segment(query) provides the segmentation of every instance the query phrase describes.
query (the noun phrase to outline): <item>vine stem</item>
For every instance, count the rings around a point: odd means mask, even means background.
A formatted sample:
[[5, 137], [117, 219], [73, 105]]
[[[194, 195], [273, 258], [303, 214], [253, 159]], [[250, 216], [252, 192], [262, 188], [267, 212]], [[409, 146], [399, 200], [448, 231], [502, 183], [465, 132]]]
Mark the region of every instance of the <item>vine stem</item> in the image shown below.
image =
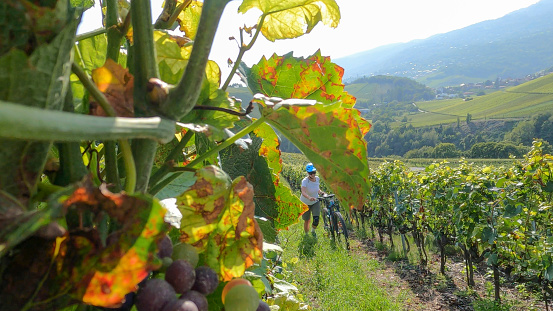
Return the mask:
[[233, 67], [226, 80], [222, 87], [222, 90], [226, 90], [228, 87], [241, 62], [243, 55], [249, 50], [250, 50], [257, 39], [263, 25], [264, 21], [266, 15], [262, 15], [258, 24], [256, 28], [256, 31], [250, 43], [246, 47], [243, 43], [243, 30], [241, 29], [240, 37], [241, 37], [240, 43], [241, 45], [238, 55]]
[[[147, 101], [148, 95], [147, 87], [149, 79], [154, 78], [159, 78], [159, 72], [156, 60], [156, 52], [153, 37], [153, 28], [151, 14], [151, 5], [150, 0], [133, 0], [131, 7], [131, 18], [133, 30], [134, 44], [131, 51], [133, 55], [133, 62], [131, 66], [134, 70], [134, 86], [133, 95], [135, 106], [135, 113], [140, 116], [149, 116], [153, 114], [154, 107]], [[146, 191], [148, 185], [156, 151], [158, 146], [156, 141], [145, 139], [138, 139], [132, 141], [132, 152], [135, 161], [136, 177], [136, 184], [135, 191], [141, 192]]]
[[[117, 26], [119, 16], [118, 11], [118, 5], [117, 0], [107, 0], [102, 4], [105, 5], [106, 11], [107, 47], [107, 57], [111, 59], [115, 62], [117, 62], [119, 57], [122, 34], [118, 31]], [[105, 163], [106, 179], [107, 183], [111, 185], [112, 191], [117, 192], [121, 192], [121, 187], [117, 159], [117, 147], [115, 141], [104, 141], [105, 151]], [[125, 158], [125, 165], [130, 160]], [[134, 163], [134, 159], [132, 159], [132, 163]]]
[[106, 28], [100, 28], [95, 30], [77, 35], [75, 41], [80, 41], [93, 37], [97, 35], [102, 34], [107, 32]]
[[5, 138], [38, 141], [76, 142], [92, 140], [113, 140], [141, 138], [154, 140], [166, 144], [174, 138], [175, 122], [157, 117], [144, 118], [99, 117], [66, 112], [40, 109], [16, 104], [0, 100], [0, 138]]
[[121, 148], [125, 166], [126, 174], [125, 191], [128, 193], [132, 193], [135, 191], [137, 180], [137, 175], [135, 163], [130, 144], [128, 140], [119, 140], [119, 144]]
[[[217, 146], [206, 153], [201, 155], [182, 168], [193, 168], [197, 165], [202, 163], [206, 159], [228, 147], [232, 145], [236, 141], [240, 138], [246, 135], [252, 131], [265, 122], [265, 118], [261, 117], [253, 122], [248, 126], [237, 133], [233, 136]], [[149, 194], [155, 195], [162, 189], [182, 174], [182, 172], [177, 172], [162, 180], [150, 188]]]

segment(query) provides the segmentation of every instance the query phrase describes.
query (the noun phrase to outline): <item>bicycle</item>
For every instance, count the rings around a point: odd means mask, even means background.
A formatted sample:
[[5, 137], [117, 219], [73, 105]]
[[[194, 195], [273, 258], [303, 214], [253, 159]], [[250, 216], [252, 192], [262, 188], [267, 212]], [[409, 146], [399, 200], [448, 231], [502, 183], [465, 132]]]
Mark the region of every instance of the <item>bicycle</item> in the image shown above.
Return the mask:
[[329, 231], [332, 238], [337, 244], [341, 242], [343, 236], [347, 251], [350, 247], [349, 242], [349, 236], [345, 221], [340, 211], [340, 206], [338, 200], [336, 200], [334, 194], [327, 194], [318, 197], [319, 200], [324, 203], [323, 213], [323, 217], [324, 227], [326, 231]]

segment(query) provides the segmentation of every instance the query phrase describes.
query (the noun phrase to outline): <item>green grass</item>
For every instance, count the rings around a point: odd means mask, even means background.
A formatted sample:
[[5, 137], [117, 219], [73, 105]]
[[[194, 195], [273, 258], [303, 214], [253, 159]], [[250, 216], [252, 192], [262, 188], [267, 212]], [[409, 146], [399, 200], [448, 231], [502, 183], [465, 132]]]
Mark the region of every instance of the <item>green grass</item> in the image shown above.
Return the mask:
[[353, 253], [334, 246], [328, 237], [324, 236], [322, 227], [317, 230], [318, 238], [316, 239], [303, 233], [303, 224], [292, 225], [288, 231], [280, 231], [279, 236], [281, 245], [284, 249], [283, 260], [287, 265], [286, 269], [292, 272], [292, 282], [297, 286], [299, 291], [314, 310], [338, 310], [343, 311], [352, 310], [401, 310], [404, 302], [408, 300], [409, 293], [403, 292], [396, 296], [389, 294], [385, 288], [391, 288], [395, 286], [393, 282], [385, 280], [389, 284], [382, 284], [382, 280], [377, 282], [371, 275], [379, 274], [379, 270], [383, 269], [382, 264], [360, 252]]

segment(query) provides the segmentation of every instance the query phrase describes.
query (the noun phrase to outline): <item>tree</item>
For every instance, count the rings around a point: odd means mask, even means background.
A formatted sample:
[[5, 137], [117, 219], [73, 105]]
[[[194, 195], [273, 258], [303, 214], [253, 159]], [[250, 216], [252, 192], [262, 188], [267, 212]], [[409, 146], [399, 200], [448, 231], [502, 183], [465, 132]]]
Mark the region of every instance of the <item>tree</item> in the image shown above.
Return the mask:
[[[208, 59], [218, 22], [228, 0], [208, 0], [201, 2], [167, 0], [158, 21], [152, 23], [150, 0], [103, 1], [105, 26], [91, 33], [75, 36], [81, 13], [94, 3], [89, 0], [9, 0], [0, 7], [9, 13], [0, 38], [0, 199], [0, 298], [3, 310], [53, 310], [80, 303], [78, 308], [117, 307], [151, 272], [159, 268], [158, 243], [169, 233], [197, 248], [201, 262], [215, 271], [222, 283], [243, 275], [248, 268], [262, 260], [263, 238], [295, 222], [304, 207], [279, 178], [281, 167], [277, 129], [301, 150], [314, 163], [332, 191], [350, 208], [361, 207], [368, 191], [365, 135], [371, 126], [353, 107], [356, 100], [343, 90], [342, 70], [318, 52], [308, 58], [295, 58], [291, 54], [264, 59], [250, 69], [240, 61], [261, 34], [271, 41], [299, 37], [321, 22], [335, 28], [341, 16], [335, 0], [312, 2], [298, 0], [283, 4], [278, 1], [242, 1], [239, 12], [262, 11], [256, 26], [240, 28], [239, 52], [230, 76], [222, 82], [218, 65]], [[262, 106], [262, 113], [255, 121], [230, 98], [226, 90], [239, 66], [251, 91], [258, 93], [250, 104]], [[164, 222], [167, 211], [158, 200], [171, 197], [183, 221]], [[276, 72], [292, 72], [286, 83], [275, 86]], [[166, 32], [177, 20], [185, 35], [176, 35]], [[263, 206], [267, 222], [259, 226], [256, 206]], [[210, 303], [221, 304], [218, 295], [208, 297]], [[244, 32], [252, 33], [251, 42], [244, 42]]]
[[439, 143], [433, 150], [433, 157], [436, 158], [453, 158], [458, 157], [460, 153], [459, 151], [454, 144], [450, 143]]

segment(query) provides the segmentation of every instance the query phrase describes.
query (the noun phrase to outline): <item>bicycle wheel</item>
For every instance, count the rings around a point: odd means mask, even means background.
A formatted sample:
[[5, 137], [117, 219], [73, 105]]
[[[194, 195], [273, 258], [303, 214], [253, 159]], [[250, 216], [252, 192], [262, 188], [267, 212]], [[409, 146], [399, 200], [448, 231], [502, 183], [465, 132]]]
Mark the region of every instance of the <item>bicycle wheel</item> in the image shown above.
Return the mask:
[[349, 250], [349, 237], [348, 232], [345, 221], [343, 217], [340, 212], [337, 211], [333, 213], [333, 229], [335, 230], [336, 234], [336, 238], [337, 243], [341, 243], [341, 239], [343, 238], [347, 250]]

